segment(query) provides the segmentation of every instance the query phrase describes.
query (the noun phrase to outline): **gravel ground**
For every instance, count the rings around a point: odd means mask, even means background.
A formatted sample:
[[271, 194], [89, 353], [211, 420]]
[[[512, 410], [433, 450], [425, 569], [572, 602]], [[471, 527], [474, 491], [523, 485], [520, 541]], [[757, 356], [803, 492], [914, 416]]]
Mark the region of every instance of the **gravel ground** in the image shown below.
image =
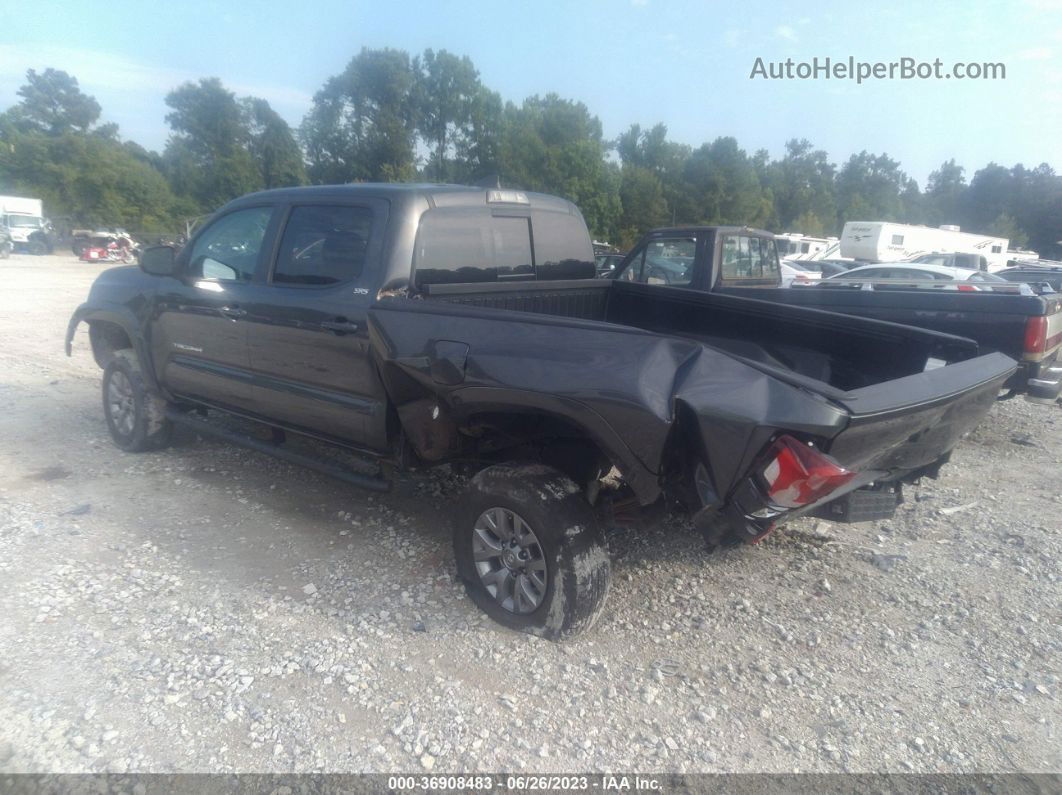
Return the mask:
[[0, 264], [0, 395], [7, 407], [0, 424], [0, 771], [382, 772], [387, 771], [837, 771], [954, 772], [1059, 771], [1062, 410], [1014, 400], [998, 404], [987, 421], [959, 446], [941, 478], [907, 490], [908, 500], [891, 521], [845, 526], [810, 520], [794, 522], [759, 544], [708, 557], [698, 536], [678, 521], [651, 531], [612, 531], [615, 586], [596, 630], [562, 645], [506, 631], [480, 616], [455, 582], [446, 516], [463, 482], [446, 472], [401, 480], [390, 495], [374, 497], [269, 458], [184, 434], [169, 451], [131, 456], [112, 447], [100, 411], [99, 376], [82, 326], [72, 360], [61, 353], [66, 322], [100, 268], [65, 257], [17, 256]]

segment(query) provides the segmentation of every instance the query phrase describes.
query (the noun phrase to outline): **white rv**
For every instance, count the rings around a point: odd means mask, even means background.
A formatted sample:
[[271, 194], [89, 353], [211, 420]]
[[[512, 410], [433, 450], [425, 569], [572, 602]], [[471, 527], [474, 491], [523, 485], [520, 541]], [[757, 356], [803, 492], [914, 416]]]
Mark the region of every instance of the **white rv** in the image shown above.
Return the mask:
[[820, 238], [808, 236], [798, 233], [785, 233], [774, 235], [779, 257], [783, 259], [806, 260], [814, 260], [833, 243], [837, 243], [837, 238]]
[[840, 252], [842, 256], [868, 262], [891, 262], [909, 259], [917, 255], [937, 252], [978, 254], [985, 257], [990, 271], [1006, 268], [1008, 239], [962, 232], [957, 226], [943, 226], [939, 228], [884, 222], [870, 222], [850, 221], [845, 224], [840, 241]]

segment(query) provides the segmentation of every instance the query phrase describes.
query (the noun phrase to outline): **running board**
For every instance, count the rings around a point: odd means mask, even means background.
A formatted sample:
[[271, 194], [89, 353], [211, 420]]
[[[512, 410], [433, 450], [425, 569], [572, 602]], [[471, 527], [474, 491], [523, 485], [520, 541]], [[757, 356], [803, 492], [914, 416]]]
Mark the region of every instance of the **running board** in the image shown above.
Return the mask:
[[285, 449], [278, 443], [263, 440], [247, 434], [221, 427], [210, 422], [196, 417], [190, 413], [168, 408], [166, 412], [167, 419], [176, 424], [181, 425], [201, 434], [214, 437], [233, 444], [270, 455], [287, 462], [308, 468], [354, 486], [378, 492], [388, 492], [392, 485], [388, 480], [351, 471], [329, 462], [307, 455]]

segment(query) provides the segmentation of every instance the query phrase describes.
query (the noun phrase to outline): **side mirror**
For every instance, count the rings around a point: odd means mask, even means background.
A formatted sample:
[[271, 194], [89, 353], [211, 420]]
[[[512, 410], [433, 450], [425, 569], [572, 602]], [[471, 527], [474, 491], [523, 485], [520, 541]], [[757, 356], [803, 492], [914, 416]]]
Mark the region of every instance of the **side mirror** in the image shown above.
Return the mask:
[[150, 275], [163, 276], [173, 275], [176, 267], [176, 249], [171, 246], [161, 245], [146, 248], [141, 254], [139, 260], [139, 265], [142, 270]]

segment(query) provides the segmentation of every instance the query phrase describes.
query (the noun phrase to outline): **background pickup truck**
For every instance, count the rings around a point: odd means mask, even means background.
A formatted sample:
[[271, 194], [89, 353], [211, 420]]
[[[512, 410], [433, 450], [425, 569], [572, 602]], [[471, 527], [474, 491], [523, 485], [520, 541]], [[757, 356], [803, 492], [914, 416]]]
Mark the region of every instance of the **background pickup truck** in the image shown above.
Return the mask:
[[[1012, 395], [1024, 393], [1029, 400], [1054, 404], [1062, 391], [1062, 294], [1022, 294], [1013, 286], [1014, 294], [984, 291], [946, 291], [886, 283], [864, 284], [825, 280], [792, 289], [783, 289], [771, 233], [748, 228], [703, 226], [654, 229], [637, 244], [610, 278], [628, 281], [675, 286], [742, 296], [917, 326], [975, 340], [983, 353], [998, 351], [1018, 360], [1020, 366], [1005, 385]], [[770, 250], [762, 258], [758, 253], [765, 245]]]
[[[66, 349], [83, 320], [103, 376], [104, 415], [115, 443], [130, 452], [163, 446], [177, 423], [320, 469], [357, 485], [384, 490], [388, 483], [299, 451], [299, 436], [310, 436], [371, 456], [386, 470], [461, 461], [480, 467], [455, 515], [453, 540], [458, 572], [474, 602], [504, 625], [556, 638], [592, 626], [608, 591], [609, 560], [600, 525], [618, 507], [682, 504], [714, 544], [758, 540], [779, 521], [811, 510], [849, 521], [892, 514], [903, 482], [936, 472], [960, 437], [982, 419], [1015, 365], [1005, 354], [978, 355], [974, 342], [921, 329], [735, 297], [594, 278], [594, 257], [584, 221], [572, 203], [544, 195], [448, 186], [358, 185], [273, 191], [246, 196], [222, 208], [180, 252], [162, 245], [145, 251], [139, 265], [103, 272], [70, 322]], [[261, 421], [270, 436], [241, 433], [206, 417], [213, 411]]]

